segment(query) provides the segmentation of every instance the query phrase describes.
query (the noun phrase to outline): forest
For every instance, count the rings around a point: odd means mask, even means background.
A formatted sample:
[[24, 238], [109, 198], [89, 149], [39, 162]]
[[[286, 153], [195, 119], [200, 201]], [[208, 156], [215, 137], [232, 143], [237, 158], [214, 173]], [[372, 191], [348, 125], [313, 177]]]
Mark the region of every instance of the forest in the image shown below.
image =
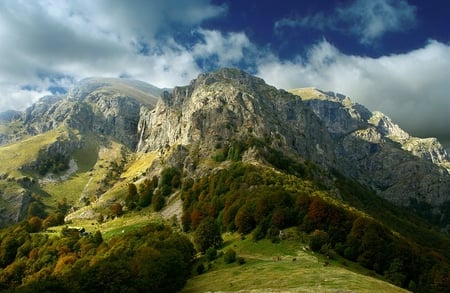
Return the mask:
[[[58, 205], [59, 213], [47, 216], [37, 203], [33, 204], [26, 221], [0, 231], [0, 291], [12, 292], [175, 292], [180, 290], [192, 275], [196, 253], [207, 254], [224, 245], [220, 234], [233, 231], [254, 240], [269, 239], [275, 243], [282, 241], [280, 231], [293, 227], [309, 244], [310, 249], [331, 258], [340, 257], [369, 269], [378, 277], [414, 292], [450, 292], [449, 238], [418, 217], [385, 201], [368, 189], [333, 170], [325, 172], [312, 163], [289, 157], [258, 142], [247, 143], [233, 142], [230, 146], [219, 148], [212, 160], [223, 167], [196, 178], [184, 176], [182, 171], [174, 167], [164, 168], [159, 176], [148, 178], [137, 184], [129, 183], [123, 207], [119, 202], [111, 204], [111, 216], [120, 217], [125, 211], [137, 211], [150, 205], [155, 212], [163, 209], [169, 195], [178, 191], [184, 204], [179, 229], [159, 222], [105, 239], [100, 232], [90, 233], [67, 227], [57, 234], [41, 232], [55, 225], [61, 225], [67, 208], [63, 202]], [[260, 146], [259, 156], [268, 164], [242, 163], [241, 154], [250, 146]]]
[[25, 221], [18, 225], [2, 230], [0, 252], [0, 290], [4, 292], [176, 292], [182, 288], [190, 274], [190, 267], [196, 251], [191, 241], [185, 236], [175, 232], [170, 227], [155, 223], [140, 229], [115, 236], [105, 241], [99, 231], [92, 234], [82, 233], [76, 229], [66, 228], [58, 235], [39, 233], [30, 233], [30, 224]]
[[[279, 241], [280, 230], [290, 227], [296, 227], [298, 232], [308, 238], [310, 248], [329, 257], [339, 255], [350, 261], [354, 261], [373, 271], [395, 285], [409, 289], [415, 292], [446, 292], [450, 291], [449, 269], [448, 238], [427, 227], [420, 228], [408, 220], [403, 223], [392, 219], [389, 209], [374, 208], [374, 206], [382, 207], [377, 197], [368, 190], [353, 182], [340, 178], [335, 185], [339, 187], [339, 196], [332, 194], [337, 190], [328, 190], [321, 184], [316, 184], [314, 177], [321, 177], [316, 168], [300, 163], [289, 167], [297, 176], [284, 174], [273, 169], [236, 162], [228, 168], [197, 180], [185, 180], [182, 189], [184, 209], [182, 224], [184, 231], [196, 231], [203, 227], [203, 223], [214, 221], [222, 232], [229, 231], [249, 235], [256, 241], [263, 238], [269, 238], [274, 242]], [[342, 201], [344, 197], [359, 205], [362, 210], [368, 205], [367, 212], [354, 209]], [[396, 232], [410, 229], [416, 227], [414, 232], [405, 237]], [[407, 211], [402, 211], [407, 220]], [[373, 218], [374, 213], [379, 217]], [[410, 219], [417, 220], [410, 215]]]

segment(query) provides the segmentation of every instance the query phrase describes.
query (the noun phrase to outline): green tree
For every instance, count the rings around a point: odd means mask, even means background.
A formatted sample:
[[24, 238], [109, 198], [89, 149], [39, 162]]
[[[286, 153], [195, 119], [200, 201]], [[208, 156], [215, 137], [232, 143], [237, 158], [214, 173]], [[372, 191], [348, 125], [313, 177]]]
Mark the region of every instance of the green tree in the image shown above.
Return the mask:
[[229, 264], [235, 262], [236, 260], [236, 253], [233, 249], [229, 248], [224, 254], [224, 259], [225, 263]]
[[128, 183], [128, 192], [125, 201], [126, 205], [129, 209], [133, 209], [136, 205], [139, 199], [137, 188], [135, 184], [134, 183], [130, 183], [129, 185]]
[[165, 201], [164, 197], [159, 193], [157, 193], [153, 195], [152, 200], [153, 209], [156, 211], [159, 211], [164, 207]]
[[194, 233], [194, 243], [198, 251], [204, 253], [208, 248], [213, 247], [217, 248], [219, 246], [224, 242], [221, 236], [220, 230], [218, 226], [212, 218], [205, 218], [198, 226]]
[[311, 250], [315, 251], [319, 251], [323, 245], [325, 245], [328, 241], [328, 234], [324, 231], [319, 230], [315, 230], [315, 231], [311, 233], [309, 241], [309, 245]]

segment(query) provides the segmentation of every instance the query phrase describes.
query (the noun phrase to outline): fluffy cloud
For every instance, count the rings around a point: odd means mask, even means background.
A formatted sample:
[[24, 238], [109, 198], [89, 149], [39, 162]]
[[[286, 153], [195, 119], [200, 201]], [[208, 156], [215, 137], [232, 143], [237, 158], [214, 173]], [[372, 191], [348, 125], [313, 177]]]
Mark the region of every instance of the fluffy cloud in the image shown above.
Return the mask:
[[282, 88], [290, 88], [314, 86], [321, 89], [337, 91], [347, 95], [357, 102], [365, 105], [372, 110], [379, 110], [390, 116], [405, 129], [418, 136], [437, 136], [443, 141], [450, 141], [448, 127], [450, 108], [450, 77], [449, 73], [450, 63], [450, 46], [436, 41], [431, 41], [423, 48], [408, 53], [374, 58], [346, 55], [342, 53], [327, 41], [323, 40], [311, 48], [306, 57], [299, 57], [293, 61], [282, 61], [274, 56], [260, 61], [258, 74], [268, 82]]
[[[209, 0], [180, 1], [172, 0], [135, 1], [131, 6], [128, 1], [49, 0], [31, 1], [0, 1], [0, 38], [2, 45], [0, 49], [0, 111], [8, 109], [23, 109], [38, 97], [49, 93], [50, 88], [67, 86], [67, 80], [75, 81], [90, 76], [128, 76], [150, 82], [158, 86], [165, 87], [187, 82], [201, 70], [196, 62], [194, 54], [174, 40], [171, 34], [175, 31], [197, 30], [199, 25], [205, 20], [223, 15], [227, 12], [227, 6], [212, 5]], [[230, 50], [223, 61], [232, 61], [239, 57], [239, 49], [235, 46]], [[201, 29], [200, 34], [205, 36], [204, 50], [214, 33]], [[239, 41], [243, 37], [230, 35], [224, 41]]]
[[210, 64], [207, 66], [217, 67], [217, 66], [221, 67], [233, 65], [237, 65], [244, 57], [246, 50], [254, 50], [253, 46], [247, 37], [244, 33], [229, 33], [225, 35], [218, 31], [201, 29], [198, 32], [201, 37], [201, 41], [196, 44], [193, 48], [192, 53], [200, 62], [205, 61]]
[[337, 7], [332, 15], [327, 15], [321, 12], [305, 16], [298, 16], [294, 18], [283, 18], [275, 23], [275, 29], [280, 30], [286, 27], [296, 28], [301, 27], [314, 28], [318, 30], [328, 30], [351, 34], [359, 38], [360, 42], [364, 44], [370, 44], [380, 38], [386, 33], [403, 31], [408, 29], [415, 25], [416, 19], [416, 8], [404, 1], [386, 0], [357, 0], [347, 6]]

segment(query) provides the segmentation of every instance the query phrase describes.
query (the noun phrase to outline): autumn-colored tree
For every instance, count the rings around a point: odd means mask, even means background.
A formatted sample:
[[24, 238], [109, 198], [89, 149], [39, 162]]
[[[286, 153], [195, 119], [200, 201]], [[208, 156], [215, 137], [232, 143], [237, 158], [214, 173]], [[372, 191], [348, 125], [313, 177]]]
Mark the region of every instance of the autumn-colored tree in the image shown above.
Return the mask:
[[244, 234], [246, 234], [252, 231], [255, 227], [255, 222], [249, 206], [242, 206], [236, 214], [234, 222], [239, 233]]
[[42, 224], [44, 229], [51, 227], [63, 224], [64, 222], [64, 216], [62, 213], [58, 213], [56, 214], [51, 214], [47, 216], [44, 220]]
[[191, 226], [192, 229], [196, 229], [204, 217], [201, 211], [197, 209], [195, 209], [191, 212], [190, 216], [190, 220]]
[[307, 216], [310, 222], [313, 226], [314, 228], [319, 229], [328, 229], [328, 215], [329, 205], [325, 200], [318, 196], [314, 196], [316, 197], [313, 197], [310, 205], [308, 211]]
[[119, 216], [123, 214], [123, 208], [121, 204], [116, 202], [116, 203], [111, 204], [110, 209], [112, 215], [115, 216]]
[[36, 216], [33, 216], [28, 220], [29, 230], [30, 233], [34, 233], [42, 231], [43, 223], [42, 219]]

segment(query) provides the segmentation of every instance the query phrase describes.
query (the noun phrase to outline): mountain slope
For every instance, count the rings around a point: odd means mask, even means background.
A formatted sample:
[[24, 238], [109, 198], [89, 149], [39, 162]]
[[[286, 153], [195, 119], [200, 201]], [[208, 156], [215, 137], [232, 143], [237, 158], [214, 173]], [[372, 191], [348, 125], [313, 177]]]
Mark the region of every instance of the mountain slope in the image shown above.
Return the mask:
[[257, 238], [276, 239], [280, 230], [295, 226], [314, 248], [321, 252], [332, 250], [351, 261], [355, 261], [400, 286], [418, 285], [423, 292], [432, 287], [431, 278], [441, 278], [448, 266], [448, 237], [439, 233], [428, 223], [399, 206], [410, 207], [427, 220], [441, 226], [448, 223], [450, 209], [446, 209], [450, 196], [446, 154], [436, 141], [412, 138], [383, 114], [374, 113], [342, 96], [313, 89], [297, 90], [290, 93], [267, 85], [263, 80], [236, 69], [222, 69], [215, 72], [200, 75], [188, 85], [167, 92], [139, 82], [110, 79], [88, 79], [81, 82], [64, 96], [43, 98], [18, 117], [9, 115], [5, 125], [15, 128], [4, 135], [5, 145], [0, 147], [1, 156], [5, 159], [18, 158], [0, 171], [0, 187], [4, 203], [14, 197], [16, 203], [8, 208], [21, 214], [1, 223], [6, 225], [27, 217], [46, 218], [63, 214], [68, 222], [93, 228], [104, 222], [110, 222], [124, 213], [143, 218], [158, 210], [166, 219], [174, 216], [185, 232], [195, 232], [201, 222], [213, 218], [222, 231], [236, 231]]
[[413, 209], [448, 230], [449, 214], [442, 209], [450, 203], [450, 188], [449, 163], [447, 153], [440, 143], [434, 138], [421, 139], [411, 136], [394, 123], [390, 118], [379, 112], [371, 112], [361, 105], [354, 103], [347, 97], [333, 93], [328, 93], [316, 89], [308, 88], [290, 90], [299, 95], [324, 123], [336, 142], [334, 151], [339, 162], [337, 168], [345, 174], [374, 189], [382, 197], [398, 205], [409, 207]]

